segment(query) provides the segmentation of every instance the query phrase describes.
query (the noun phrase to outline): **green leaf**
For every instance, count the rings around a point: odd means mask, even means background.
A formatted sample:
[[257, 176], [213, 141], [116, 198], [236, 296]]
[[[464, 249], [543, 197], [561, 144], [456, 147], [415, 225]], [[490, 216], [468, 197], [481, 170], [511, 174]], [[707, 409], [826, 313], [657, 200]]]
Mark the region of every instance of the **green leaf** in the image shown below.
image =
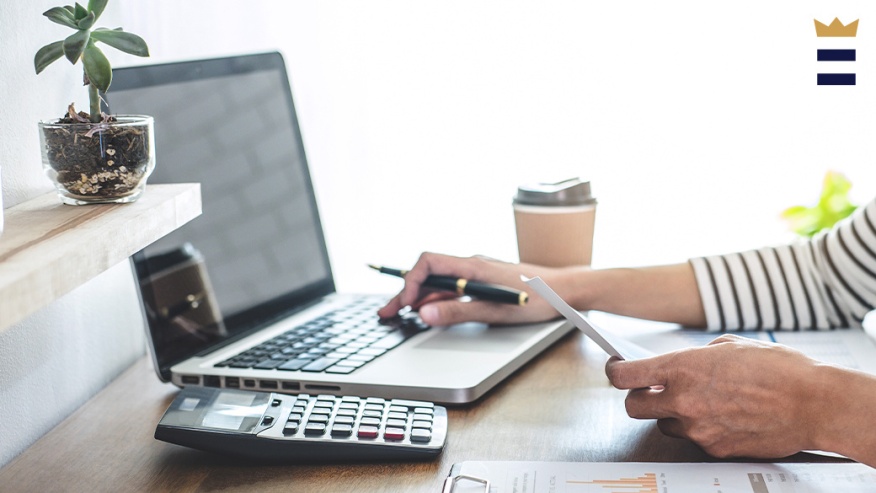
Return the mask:
[[94, 24], [96, 20], [94, 13], [90, 12], [86, 17], [78, 21], [77, 25], [79, 29], [84, 30], [90, 29]]
[[57, 41], [39, 49], [34, 58], [34, 63], [36, 74], [40, 73], [49, 65], [64, 55], [63, 41]]
[[838, 222], [849, 216], [857, 208], [849, 201], [848, 194], [852, 184], [840, 173], [833, 171], [828, 171], [823, 179], [821, 192], [818, 203], [814, 207], [800, 206], [793, 206], [782, 212], [782, 217], [789, 223], [789, 227], [795, 232], [804, 237], [812, 237], [823, 230], [831, 228]]
[[71, 13], [62, 7], [55, 7], [43, 13], [51, 21], [74, 29], [78, 29], [76, 21]]
[[84, 18], [88, 15], [88, 11], [81, 5], [77, 2], [76, 4], [75, 2], [74, 14], [74, 18], [77, 22], [78, 21]]
[[88, 5], [88, 11], [94, 13], [95, 19], [99, 18], [102, 13], [108, 4], [108, 0], [89, 0]]
[[101, 50], [91, 41], [85, 50], [83, 57], [83, 63], [86, 74], [91, 84], [99, 90], [105, 93], [108, 89], [111, 83], [112, 77], [112, 71], [111, 66], [108, 60]]
[[66, 57], [72, 64], [76, 64], [76, 63], [82, 55], [89, 40], [90, 34], [89, 30], [80, 30], [75, 33], [64, 40], [63, 43], [64, 52]]
[[149, 55], [148, 47], [143, 39], [137, 35], [119, 30], [106, 30], [100, 29], [91, 33], [91, 37], [96, 40], [104, 43], [126, 53], [147, 58]]
[[75, 13], [75, 8], [72, 6], [67, 5], [62, 8], [66, 9], [71, 15], [71, 19], [76, 18], [74, 17]]

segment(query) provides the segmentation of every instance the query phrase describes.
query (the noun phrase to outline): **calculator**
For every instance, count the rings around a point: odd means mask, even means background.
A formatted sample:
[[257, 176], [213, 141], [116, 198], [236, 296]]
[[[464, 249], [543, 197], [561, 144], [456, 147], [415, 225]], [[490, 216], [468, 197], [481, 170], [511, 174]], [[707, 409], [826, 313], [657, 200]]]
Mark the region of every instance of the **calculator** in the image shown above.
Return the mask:
[[291, 462], [407, 460], [428, 459], [437, 456], [443, 449], [447, 434], [447, 414], [445, 408], [426, 401], [347, 396], [296, 394], [298, 395], [202, 387], [186, 387], [176, 396], [157, 426], [155, 438], [162, 441], [207, 451], [262, 460]]

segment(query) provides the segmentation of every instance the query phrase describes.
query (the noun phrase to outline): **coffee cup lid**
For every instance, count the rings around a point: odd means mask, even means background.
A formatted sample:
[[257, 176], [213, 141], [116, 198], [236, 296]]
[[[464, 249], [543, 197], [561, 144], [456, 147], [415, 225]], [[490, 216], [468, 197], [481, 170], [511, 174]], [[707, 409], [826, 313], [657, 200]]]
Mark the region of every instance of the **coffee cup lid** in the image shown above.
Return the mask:
[[554, 183], [540, 183], [532, 185], [520, 185], [513, 202], [517, 204], [554, 206], [567, 206], [591, 204], [596, 204], [596, 199], [591, 195], [590, 181], [582, 181], [577, 177]]

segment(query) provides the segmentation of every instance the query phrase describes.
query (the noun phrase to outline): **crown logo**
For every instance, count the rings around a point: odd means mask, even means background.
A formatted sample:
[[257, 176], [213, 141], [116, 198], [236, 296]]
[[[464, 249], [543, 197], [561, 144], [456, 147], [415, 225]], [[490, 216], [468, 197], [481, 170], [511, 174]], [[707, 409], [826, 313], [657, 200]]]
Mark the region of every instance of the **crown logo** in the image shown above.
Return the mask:
[[817, 37], [855, 37], [858, 25], [858, 20], [853, 21], [847, 25], [843, 25], [839, 19], [835, 18], [828, 26], [816, 19], [814, 20]]

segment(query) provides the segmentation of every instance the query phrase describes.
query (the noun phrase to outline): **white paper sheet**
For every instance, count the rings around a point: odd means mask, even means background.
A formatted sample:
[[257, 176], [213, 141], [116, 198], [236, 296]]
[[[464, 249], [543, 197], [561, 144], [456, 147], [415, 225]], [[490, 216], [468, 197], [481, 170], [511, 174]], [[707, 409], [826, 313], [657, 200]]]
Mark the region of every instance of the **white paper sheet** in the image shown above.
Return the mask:
[[[451, 477], [459, 474], [490, 480], [490, 493], [686, 493], [861, 493], [876, 491], [876, 469], [857, 463], [642, 463], [546, 462], [486, 462], [472, 461], [454, 465]], [[485, 492], [484, 485], [461, 479], [453, 486], [452, 493]]]
[[602, 348], [607, 354], [627, 360], [634, 360], [654, 356], [654, 353], [640, 346], [596, 326], [582, 314], [570, 306], [551, 289], [540, 277], [528, 278], [521, 276], [522, 280], [541, 296], [567, 319], [582, 331]]

